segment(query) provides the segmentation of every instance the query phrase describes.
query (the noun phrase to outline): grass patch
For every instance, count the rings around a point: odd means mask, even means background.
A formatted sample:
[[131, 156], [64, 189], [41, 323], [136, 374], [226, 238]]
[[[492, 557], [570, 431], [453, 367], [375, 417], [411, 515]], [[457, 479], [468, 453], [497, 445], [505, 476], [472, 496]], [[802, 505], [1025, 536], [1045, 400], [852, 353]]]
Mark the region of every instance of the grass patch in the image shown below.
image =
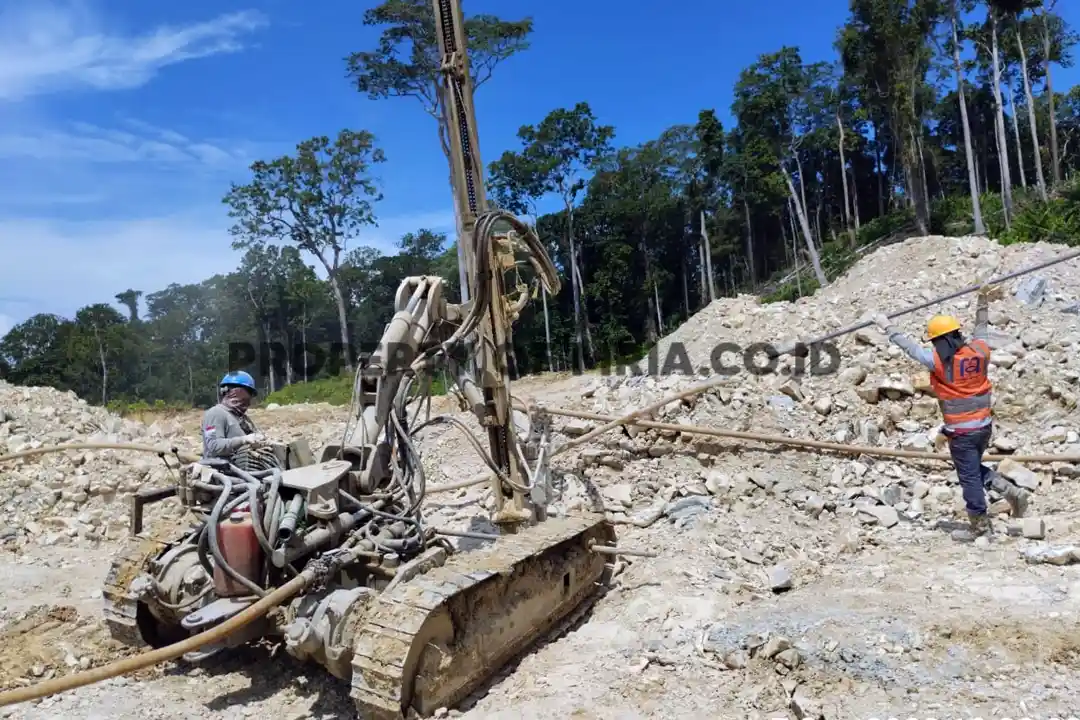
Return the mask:
[[[353, 393], [354, 375], [344, 374], [339, 376], [296, 383], [266, 395], [259, 404], [266, 405], [272, 403], [287, 405], [310, 403], [324, 403], [337, 406], [350, 405]], [[446, 388], [441, 376], [436, 376], [432, 382], [431, 395], [446, 395]]]
[[133, 401], [123, 400], [112, 400], [105, 407], [111, 412], [126, 418], [139, 418], [149, 415], [166, 417], [184, 413], [192, 409], [189, 404], [176, 402], [167, 402], [163, 400], [159, 400], [149, 403], [144, 400]]

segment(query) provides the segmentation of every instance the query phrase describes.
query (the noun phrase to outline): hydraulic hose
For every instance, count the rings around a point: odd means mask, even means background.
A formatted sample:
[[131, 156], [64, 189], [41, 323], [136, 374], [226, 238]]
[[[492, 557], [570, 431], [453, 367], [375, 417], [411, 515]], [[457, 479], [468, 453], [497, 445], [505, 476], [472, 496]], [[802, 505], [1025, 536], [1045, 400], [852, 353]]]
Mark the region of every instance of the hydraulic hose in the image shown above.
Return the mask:
[[[854, 445], [749, 432], [725, 430], [703, 426], [676, 424], [633, 419], [629, 420], [588, 412], [544, 407], [543, 411], [549, 414], [598, 421], [610, 421], [601, 430], [610, 425], [633, 424], [652, 429], [786, 445], [833, 451], [850, 454], [952, 462], [951, 455], [922, 451], [915, 451]], [[983, 456], [983, 460], [998, 461], [1007, 459], [1035, 464], [1044, 464], [1057, 462], [1080, 463], [1080, 455], [1008, 455], [991, 453]], [[553, 455], [569, 447], [573, 443], [567, 443], [557, 449]]]
[[0, 707], [31, 701], [141, 670], [163, 662], [173, 660], [187, 653], [219, 641], [264, 615], [302, 591], [314, 578], [315, 572], [306, 570], [285, 584], [260, 599], [252, 605], [224, 622], [204, 632], [168, 646], [147, 652], [80, 673], [50, 680], [30, 686], [0, 693]]
[[199, 456], [182, 451], [175, 447], [163, 447], [132, 443], [74, 443], [70, 444], [45, 446], [6, 455], [0, 455], [0, 463], [57, 452], [76, 450], [125, 450], [162, 455], [172, 454], [176, 456], [183, 462], [198, 462]]

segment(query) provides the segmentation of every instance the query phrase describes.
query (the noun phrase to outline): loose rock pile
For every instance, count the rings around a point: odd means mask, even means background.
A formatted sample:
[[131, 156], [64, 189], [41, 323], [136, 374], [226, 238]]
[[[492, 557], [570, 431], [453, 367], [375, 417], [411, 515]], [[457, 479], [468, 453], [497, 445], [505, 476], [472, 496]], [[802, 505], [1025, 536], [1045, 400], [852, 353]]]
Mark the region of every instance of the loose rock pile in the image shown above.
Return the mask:
[[[619, 523], [619, 546], [655, 551], [659, 558], [613, 558], [615, 585], [583, 627], [530, 654], [463, 716], [488, 717], [508, 709], [528, 717], [634, 713], [664, 720], [715, 715], [718, 708], [747, 718], [941, 717], [973, 712], [982, 716], [1064, 716], [1077, 705], [1074, 634], [1064, 631], [1059, 613], [1076, 612], [1074, 563], [1080, 563], [1080, 492], [1070, 480], [1080, 473], [1074, 464], [1030, 465], [1008, 460], [997, 464], [1003, 476], [1035, 492], [1028, 518], [1010, 519], [1008, 505], [992, 494], [992, 510], [1011, 535], [989, 548], [953, 544], [941, 526], [964, 508], [949, 464], [811, 451], [696, 434], [628, 427], [556, 457], [552, 515], [592, 507]], [[715, 345], [806, 339], [853, 323], [876, 305], [887, 312], [1045, 260], [1062, 248], [1040, 245], [1005, 248], [979, 238], [923, 238], [879, 250], [810, 299], [766, 306], [747, 296], [715, 302], [658, 345], [657, 366], [684, 355], [691, 374], [573, 378], [530, 391], [531, 378], [516, 387], [545, 405], [562, 405], [613, 416], [637, 409], [699, 382]], [[939, 413], [922, 370], [871, 328], [839, 341], [841, 365], [827, 375], [802, 375], [790, 357], [780, 365], [789, 372], [758, 375], [741, 370], [716, 389], [653, 413], [663, 421], [879, 447], [937, 450]], [[4, 600], [56, 603], [57, 579], [71, 583], [71, 605], [96, 598], [113, 539], [127, 532], [127, 496], [139, 487], [169, 482], [159, 458], [116, 451], [54, 454], [0, 466], [0, 504], [6, 513], [2, 547], [21, 551], [8, 563], [22, 579]], [[994, 450], [1004, 454], [1079, 453], [1080, 260], [1010, 283], [1008, 297], [991, 305], [997, 426]], [[159, 717], [244, 717], [270, 712], [298, 717], [344, 716], [353, 710], [347, 685], [277, 659], [259, 660], [254, 681], [247, 661], [200, 676], [196, 671], [144, 681], [117, 680], [14, 709], [15, 718], [120, 716], [130, 708]], [[125, 441], [196, 448], [198, 421], [146, 425], [118, 418], [65, 392], [0, 385], [0, 454], [56, 442]], [[100, 629], [65, 607], [37, 608], [25, 607], [8, 617], [0, 676], [13, 687], [105, 661]], [[253, 410], [258, 426], [277, 441], [307, 438], [315, 452], [341, 437], [346, 408], [291, 406]], [[418, 441], [430, 487], [462, 480], [485, 469], [454, 426], [434, 425]], [[430, 524], [482, 531], [492, 491], [481, 485], [428, 496], [425, 512]], [[954, 311], [970, 329], [975, 307], [970, 297], [900, 319], [901, 328], [918, 338], [931, 311]], [[598, 423], [555, 418], [560, 441], [585, 434]], [[441, 409], [476, 429], [476, 421], [448, 406]], [[98, 563], [81, 581], [72, 568]]]
[[[847, 508], [861, 523], [891, 528], [903, 518], [951, 515], [964, 508], [951, 467], [942, 464], [820, 454], [693, 434], [628, 427], [575, 452], [579, 476], [602, 486], [603, 505], [615, 518], [642, 527], [666, 515], [678, 524], [715, 503], [746, 503], [759, 494], [785, 499], [814, 517]], [[873, 253], [820, 293], [793, 303], [760, 304], [751, 297], [717, 300], [657, 345], [650, 376], [647, 359], [640, 364], [641, 375], [628, 368], [590, 382], [577, 409], [615, 417], [628, 413], [718, 375], [662, 372], [680, 366], [709, 367], [716, 346], [731, 342], [741, 348], [818, 336], [856, 322], [875, 307], [888, 313], [1055, 257], [1063, 248], [1047, 245], [1004, 247], [986, 239], [930, 237], [910, 240]], [[754, 374], [728, 353], [723, 365], [739, 369], [720, 386], [702, 395], [671, 403], [651, 415], [657, 421], [860, 445], [922, 451], [943, 450], [938, 403], [930, 391], [928, 373], [872, 327], [836, 341], [840, 362], [824, 374], [810, 374], [791, 355], [781, 358], [774, 373]], [[1080, 322], [1074, 313], [1080, 292], [1079, 260], [1014, 280], [1006, 299], [991, 303], [991, 378], [995, 385], [996, 431], [991, 452], [1080, 456]], [[1055, 481], [1080, 475], [1080, 466], [1061, 462], [1034, 470], [1006, 460], [997, 469], [1013, 482], [1038, 493]], [[897, 319], [898, 325], [913, 338], [922, 338], [926, 316], [934, 311], [957, 314], [970, 334], [975, 315], [972, 296]], [[559, 428], [567, 436], [582, 436], [599, 423], [568, 419]], [[789, 482], [782, 463], [801, 467], [806, 482]], [[1037, 522], [1016, 532], [1035, 539], [1044, 535]], [[991, 510], [1007, 514], [1007, 503], [997, 499]], [[760, 352], [756, 362], [763, 367], [768, 357]]]
[[[50, 546], [78, 539], [88, 541], [119, 537], [127, 533], [128, 497], [144, 485], [161, 486], [170, 483], [170, 471], [163, 461], [153, 455], [111, 450], [83, 450], [37, 456], [0, 465], [0, 499], [7, 522], [0, 530], [0, 542], [19, 544], [30, 541]], [[83, 443], [135, 443], [188, 447], [192, 442], [175, 423], [160, 423], [149, 426], [117, 416], [76, 397], [74, 393], [39, 387], [19, 387], [0, 382], [0, 454], [15, 453], [48, 445]]]

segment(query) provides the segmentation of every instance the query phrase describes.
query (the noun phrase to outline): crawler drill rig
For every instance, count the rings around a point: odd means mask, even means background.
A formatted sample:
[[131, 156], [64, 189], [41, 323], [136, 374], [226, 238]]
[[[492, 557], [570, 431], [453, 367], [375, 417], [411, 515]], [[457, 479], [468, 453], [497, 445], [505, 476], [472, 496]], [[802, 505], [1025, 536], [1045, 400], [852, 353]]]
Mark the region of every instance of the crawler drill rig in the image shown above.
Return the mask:
[[[467, 283], [463, 304], [448, 303], [441, 277], [409, 277], [401, 285], [380, 347], [357, 372], [353, 410], [340, 444], [326, 447], [317, 463], [303, 440], [243, 462], [204, 459], [187, 468], [175, 486], [139, 496], [133, 509], [132, 539], [113, 564], [105, 586], [106, 621], [114, 638], [131, 645], [166, 646], [223, 623], [302, 572], [318, 576], [301, 594], [220, 642], [183, 656], [190, 663], [265, 636], [281, 638], [290, 655], [317, 663], [347, 682], [362, 717], [399, 718], [455, 705], [536, 640], [583, 611], [608, 579], [615, 531], [600, 515], [546, 517], [550, 492], [547, 420], [533, 408], [510, 397], [508, 355], [510, 324], [535, 290], [517, 280], [515, 297], [506, 294], [506, 275], [517, 273], [522, 253], [548, 292], [558, 293], [558, 275], [533, 231], [513, 216], [486, 208], [462, 18], [458, 0], [433, 0], [443, 73], [442, 106], [450, 137], [454, 189]], [[465, 430], [487, 465], [495, 502], [493, 522], [502, 532], [490, 546], [462, 553], [424, 521], [425, 476], [413, 436], [432, 422], [458, 423], [449, 416], [417, 422], [418, 410], [408, 413], [412, 391], [437, 368], [449, 372], [464, 400], [486, 431], [490, 453]], [[142, 505], [175, 495], [188, 511], [189, 528], [179, 524], [142, 532]]]

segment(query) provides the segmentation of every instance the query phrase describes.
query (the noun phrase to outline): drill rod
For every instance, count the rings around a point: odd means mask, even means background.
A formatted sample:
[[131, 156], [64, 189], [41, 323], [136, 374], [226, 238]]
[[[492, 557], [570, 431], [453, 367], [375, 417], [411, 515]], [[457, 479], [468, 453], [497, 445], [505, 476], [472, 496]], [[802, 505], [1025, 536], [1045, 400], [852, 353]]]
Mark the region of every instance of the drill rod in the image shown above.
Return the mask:
[[[976, 291], [985, 285], [995, 285], [1026, 274], [1070, 260], [1080, 256], [1080, 249], [1045, 262], [990, 280], [985, 283], [972, 285], [963, 289], [889, 314], [885, 317], [893, 319], [964, 295]], [[793, 346], [786, 346], [774, 351], [774, 355], [795, 354], [805, 354], [809, 347], [814, 346], [874, 324], [870, 319], [813, 339], [804, 343], [798, 343]]]

